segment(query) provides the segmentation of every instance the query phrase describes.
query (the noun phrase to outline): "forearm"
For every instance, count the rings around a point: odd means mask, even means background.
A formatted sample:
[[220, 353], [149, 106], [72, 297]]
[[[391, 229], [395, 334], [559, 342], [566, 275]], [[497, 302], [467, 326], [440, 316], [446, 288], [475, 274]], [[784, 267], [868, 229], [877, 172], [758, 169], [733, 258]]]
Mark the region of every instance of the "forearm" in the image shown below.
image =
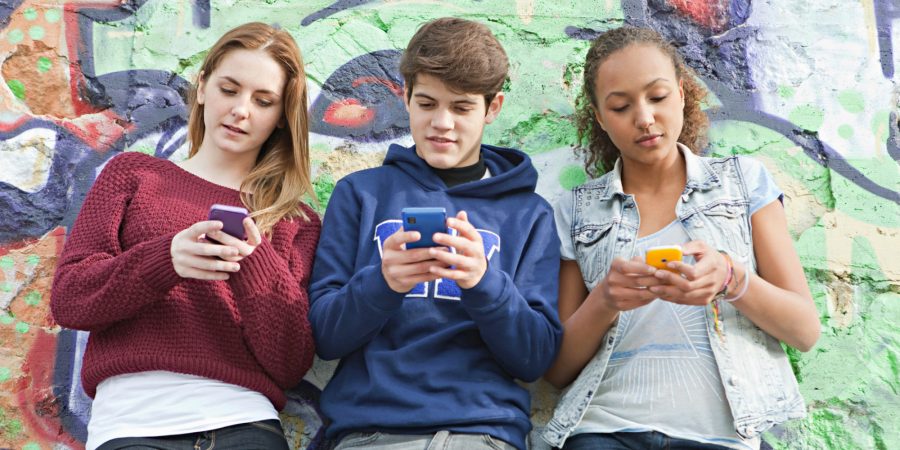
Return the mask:
[[759, 276], [751, 272], [744, 277], [746, 269], [742, 264], [736, 263], [734, 280], [729, 288], [730, 296], [738, 294], [744, 287], [744, 283], [748, 283], [746, 292], [737, 300], [732, 303], [744, 316], [772, 336], [790, 346], [802, 351], [809, 351], [820, 336], [820, 324], [815, 304], [809, 296], [778, 287]]
[[401, 308], [404, 294], [395, 292], [388, 287], [381, 273], [381, 265], [372, 265], [362, 269], [346, 282], [339, 285], [327, 279], [314, 283], [311, 292], [312, 303], [309, 317], [317, 344], [316, 351], [322, 359], [329, 360], [341, 358], [358, 349], [373, 339], [389, 319]]
[[523, 288], [527, 296], [523, 295], [507, 274], [496, 269], [489, 269], [480, 283], [471, 289], [464, 290], [462, 303], [477, 325], [480, 333], [487, 347], [502, 366], [515, 377], [529, 382], [538, 379], [552, 362], [557, 352], [561, 336], [561, 329], [556, 316], [555, 305], [545, 299], [548, 292], [538, 293], [539, 289], [530, 290], [527, 286]]
[[122, 253], [115, 255], [104, 252], [92, 252], [88, 249], [72, 248], [64, 251], [54, 279], [50, 304], [54, 320], [59, 324], [68, 328], [90, 331], [98, 331], [115, 323], [132, 317], [149, 304], [165, 298], [169, 290], [181, 280], [174, 270], [169, 252], [172, 235], [166, 235], [141, 243]]
[[603, 344], [603, 339], [617, 318], [619, 313], [603, 306], [603, 302], [594, 297], [601, 295], [600, 290], [594, 289], [580, 306], [563, 324], [563, 336], [559, 355], [544, 377], [549, 382], [558, 388], [563, 388], [572, 382], [594, 356]]

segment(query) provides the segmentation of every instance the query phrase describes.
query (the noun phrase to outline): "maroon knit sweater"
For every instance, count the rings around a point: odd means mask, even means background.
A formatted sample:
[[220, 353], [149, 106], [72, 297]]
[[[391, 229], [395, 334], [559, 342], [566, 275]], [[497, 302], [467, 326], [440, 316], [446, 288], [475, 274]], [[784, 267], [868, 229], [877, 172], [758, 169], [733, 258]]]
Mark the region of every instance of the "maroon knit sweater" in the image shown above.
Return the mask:
[[321, 225], [314, 211], [302, 205], [309, 219], [281, 220], [251, 255], [240, 261], [240, 272], [232, 273], [228, 281], [207, 281], [180, 277], [174, 270], [169, 248], [174, 235], [206, 217], [211, 204], [241, 205], [239, 192], [208, 182], [167, 161], [138, 153], [127, 152], [112, 159], [99, 176], [87, 196], [65, 244], [53, 282], [51, 308], [55, 321], [66, 328], [91, 331], [83, 361], [82, 380], [87, 395], [94, 397], [98, 383], [115, 375], [144, 371], [163, 370], [196, 375], [235, 384], [264, 394], [279, 411], [287, 402], [283, 390], [296, 385], [312, 364], [314, 347], [309, 321], [307, 288]]

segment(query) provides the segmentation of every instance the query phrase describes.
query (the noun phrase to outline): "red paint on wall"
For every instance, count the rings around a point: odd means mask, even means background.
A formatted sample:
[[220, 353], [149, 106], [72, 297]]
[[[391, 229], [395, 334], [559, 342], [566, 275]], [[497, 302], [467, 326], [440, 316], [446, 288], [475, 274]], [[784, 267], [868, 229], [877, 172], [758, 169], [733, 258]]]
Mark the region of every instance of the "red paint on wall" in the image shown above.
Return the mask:
[[53, 394], [54, 364], [56, 349], [56, 336], [48, 333], [38, 328], [35, 332], [35, 339], [22, 366], [22, 374], [15, 388], [22, 421], [27, 429], [26, 433], [32, 441], [36, 440], [50, 448], [58, 444], [64, 444], [74, 448], [82, 448], [83, 444], [65, 432], [59, 417], [62, 412], [62, 408], [57, 397]]
[[371, 122], [374, 117], [375, 112], [363, 105], [357, 99], [346, 99], [331, 103], [326, 110], [323, 120], [327, 123], [337, 126], [354, 128], [362, 126]]
[[669, 4], [676, 8], [681, 14], [686, 16], [701, 25], [714, 31], [722, 31], [727, 23], [729, 0], [668, 0]]

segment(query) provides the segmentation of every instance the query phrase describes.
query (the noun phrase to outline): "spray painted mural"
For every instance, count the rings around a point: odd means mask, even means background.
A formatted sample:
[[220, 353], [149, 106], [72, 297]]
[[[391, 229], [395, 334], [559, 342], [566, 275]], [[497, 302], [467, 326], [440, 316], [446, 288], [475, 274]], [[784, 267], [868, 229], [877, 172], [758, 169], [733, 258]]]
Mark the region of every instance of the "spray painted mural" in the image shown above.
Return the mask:
[[[421, 21], [452, 14], [488, 23], [508, 51], [512, 62], [507, 101], [499, 119], [487, 129], [485, 141], [522, 148], [532, 155], [540, 172], [539, 191], [550, 200], [587, 177], [572, 153], [574, 97], [580, 88], [581, 64], [591, 38], [619, 24], [651, 26], [673, 40], [710, 90], [711, 154], [749, 154], [764, 162], [785, 192], [790, 228], [821, 314], [823, 335], [813, 352], [789, 352], [809, 408], [809, 418], [766, 433], [763, 448], [900, 448], [900, 268], [900, 84], [895, 70], [900, 58], [900, 6], [893, 0], [777, 0], [577, 0], [563, 1], [285, 0], [69, 1], [2, 0], [0, 8], [0, 178], [0, 449], [82, 448], [91, 406], [79, 383], [80, 358], [88, 335], [58, 328], [49, 316], [48, 299], [57, 257], [82, 200], [105, 162], [121, 151], [141, 151], [162, 158], [185, 158], [186, 93], [206, 50], [223, 31], [250, 19], [279, 24], [293, 34], [303, 48], [309, 78], [316, 190], [324, 206], [336, 180], [351, 171], [378, 164], [389, 142], [411, 143], [397, 64], [401, 50]], [[318, 361], [303, 383], [292, 391], [282, 419], [294, 448], [325, 448], [317, 397], [334, 365]], [[547, 384], [533, 384], [535, 425], [546, 423], [557, 393]]]

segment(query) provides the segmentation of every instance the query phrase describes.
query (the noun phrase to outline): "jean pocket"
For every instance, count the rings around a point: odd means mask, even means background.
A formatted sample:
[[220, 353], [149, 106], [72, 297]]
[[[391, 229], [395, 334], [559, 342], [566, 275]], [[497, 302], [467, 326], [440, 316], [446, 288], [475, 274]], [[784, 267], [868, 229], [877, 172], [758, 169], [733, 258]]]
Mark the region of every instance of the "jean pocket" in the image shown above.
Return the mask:
[[275, 420], [266, 420], [262, 421], [249, 422], [248, 425], [258, 429], [265, 430], [273, 433], [279, 436], [284, 437], [284, 433], [280, 426], [279, 422]]
[[486, 434], [482, 435], [485, 445], [489, 448], [496, 450], [516, 450], [514, 446], [502, 440], [498, 439]]
[[334, 450], [338, 450], [350, 448], [357, 448], [364, 447], [374, 442], [381, 436], [381, 432], [365, 432], [363, 433], [351, 433], [342, 439]]

